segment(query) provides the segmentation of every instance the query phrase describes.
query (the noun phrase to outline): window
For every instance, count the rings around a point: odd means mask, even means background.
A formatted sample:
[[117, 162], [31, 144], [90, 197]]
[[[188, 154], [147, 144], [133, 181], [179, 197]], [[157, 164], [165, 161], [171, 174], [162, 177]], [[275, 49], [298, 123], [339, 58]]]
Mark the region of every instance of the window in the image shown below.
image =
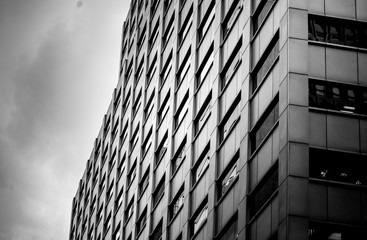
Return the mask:
[[204, 173], [207, 168], [209, 167], [210, 161], [210, 151], [209, 153], [210, 148], [210, 144], [209, 142], [201, 154], [199, 158], [194, 165], [193, 170], [193, 184], [195, 184], [200, 178]]
[[208, 51], [205, 56], [198, 69], [196, 74], [197, 78], [196, 90], [197, 89], [198, 89], [202, 82], [204, 81], [210, 70], [213, 65], [214, 55], [213, 48], [214, 50], [214, 46], [212, 43]]
[[263, 178], [260, 182], [250, 194], [249, 197], [249, 213], [250, 219], [254, 217], [260, 209], [264, 208], [263, 207], [274, 194], [277, 191], [278, 187], [278, 162], [273, 165], [273, 166]]
[[128, 222], [131, 216], [133, 215], [134, 211], [134, 196], [129, 203], [126, 209], [125, 210], [125, 222]]
[[121, 101], [121, 95], [122, 91], [121, 86], [116, 94], [117, 89], [115, 89], [115, 93], [114, 108], [114, 112], [116, 111]]
[[[224, 8], [225, 16], [223, 19], [222, 23], [223, 35], [223, 39], [226, 39], [229, 34], [230, 30], [234, 24], [242, 8], [242, 6], [240, 2], [240, 0], [237, 0], [229, 1], [230, 5], [227, 3], [227, 0], [224, 0]], [[229, 10], [228, 8], [229, 6]]]
[[363, 48], [367, 48], [367, 23], [329, 17], [320, 16], [312, 15], [308, 15], [308, 36], [309, 40], [330, 43], [334, 44], [350, 46]]
[[117, 134], [118, 130], [119, 123], [119, 119], [118, 117], [114, 124], [111, 135], [112, 135], [112, 141], [114, 140]]
[[255, 10], [254, 10], [252, 18], [253, 24], [253, 33], [256, 33], [259, 28], [265, 19], [276, 0], [264, 0], [262, 1], [261, 1]]
[[212, 0], [209, 4], [209, 6], [206, 6], [207, 1], [204, 1], [204, 0], [199, 3], [199, 9], [198, 13], [199, 15], [199, 19], [198, 36], [199, 42], [202, 40], [210, 26], [215, 16], [215, 0]]
[[93, 188], [95, 185], [98, 181], [99, 172], [99, 168], [98, 167], [94, 173], [93, 180]]
[[147, 76], [147, 80], [146, 89], [147, 89], [149, 85], [154, 78], [156, 73], [157, 67], [157, 53], [156, 53], [148, 70]]
[[146, 37], [146, 30], [147, 32], [146, 28], [147, 24], [146, 24], [142, 27], [144, 28], [139, 28], [138, 41], [137, 43], [138, 49], [139, 52], [141, 48], [142, 47]]
[[127, 186], [131, 186], [130, 185], [134, 179], [136, 174], [136, 165], [137, 159], [135, 159], [134, 162], [130, 168], [130, 170], [127, 177]]
[[165, 25], [165, 30], [163, 36], [163, 46], [167, 46], [166, 45], [168, 42], [174, 30], [174, 16], [176, 15], [172, 14], [172, 16], [167, 25], [166, 27]]
[[126, 82], [128, 82], [129, 79], [133, 70], [133, 59], [131, 59], [129, 64], [127, 70], [125, 77]]
[[160, 0], [152, 0], [151, 7], [151, 16], [153, 17], [155, 12], [158, 7]]
[[120, 226], [120, 222], [116, 228], [115, 232], [113, 234], [112, 240], [121, 240], [121, 235]]
[[90, 215], [91, 217], [96, 207], [96, 197], [95, 195], [90, 206], [91, 208]]
[[365, 170], [367, 167], [367, 157], [362, 155], [328, 150], [312, 148], [310, 148], [309, 156], [310, 162], [310, 172], [309, 174], [310, 178], [314, 178], [323, 180], [340, 182], [353, 184], [358, 185], [367, 185], [367, 174]]
[[234, 240], [238, 239], [237, 229], [238, 219], [237, 212], [235, 215], [231, 217], [231, 218], [225, 225], [221, 231], [219, 233], [217, 238], [216, 236], [216, 239], [221, 240]]
[[171, 51], [164, 66], [163, 67], [161, 74], [161, 78], [160, 87], [162, 87], [171, 74], [172, 68], [172, 51]]
[[207, 218], [208, 212], [208, 208], [207, 197], [198, 209], [192, 217], [191, 229], [192, 235], [196, 234], [203, 224], [205, 224]]
[[240, 49], [242, 45], [242, 37], [240, 37], [240, 38], [233, 50], [231, 54], [221, 71], [221, 89], [222, 91], [229, 82], [234, 75], [239, 67], [241, 63], [241, 53]]
[[124, 170], [125, 166], [124, 162], [125, 164], [126, 155], [126, 151], [121, 158], [118, 164], [117, 169], [117, 174], [118, 178], [120, 178]]
[[173, 0], [164, 0], [164, 16], [166, 14], [172, 1]]
[[99, 187], [99, 194], [101, 194], [105, 187], [106, 181], [106, 174], [105, 172], [101, 180]]
[[123, 109], [124, 112], [127, 110], [130, 103], [131, 88], [130, 87], [124, 99], [123, 107], [124, 111]]
[[148, 167], [140, 181], [139, 186], [139, 195], [142, 195], [145, 190], [149, 184], [149, 172], [150, 168]]
[[142, 148], [142, 156], [144, 157], [145, 155], [148, 151], [152, 144], [153, 137], [152, 134], [152, 128], [151, 128], [148, 133], [143, 143]]
[[158, 223], [157, 227], [156, 227], [151, 235], [150, 240], [160, 240], [162, 235], [162, 220]]
[[190, 60], [191, 53], [191, 49], [190, 47], [184, 58], [179, 68], [177, 75], [177, 80], [176, 89], [178, 88], [181, 83], [185, 78], [186, 77], [190, 67], [190, 63], [191, 59]]
[[152, 49], [153, 45], [154, 47], [155, 42], [158, 37], [159, 31], [159, 20], [158, 20], [153, 29], [151, 32], [150, 38], [149, 41], [149, 49]]
[[162, 122], [169, 109], [169, 104], [170, 92], [169, 90], [166, 96], [161, 104], [160, 109], [158, 111], [158, 125]]
[[358, 86], [343, 84], [327, 81], [321, 81], [310, 79], [309, 82], [309, 106], [314, 107], [328, 109], [348, 113], [367, 114], [367, 88]]
[[220, 142], [221, 144], [228, 135], [234, 128], [240, 117], [240, 100], [241, 96], [239, 93], [238, 95], [225, 115], [219, 125]]
[[172, 161], [172, 175], [174, 174], [179, 167], [181, 163], [182, 162], [183, 162], [186, 156], [185, 154], [186, 140], [186, 136], [185, 136], [179, 147], [177, 151], [173, 157], [171, 163]]
[[110, 212], [106, 219], [105, 223], [104, 224], [104, 233], [106, 233], [111, 227], [112, 223], [111, 212]]
[[182, 44], [185, 38], [191, 27], [192, 23], [193, 7], [191, 7], [187, 14], [185, 19], [181, 19], [185, 16], [181, 15], [184, 13], [181, 11], [180, 12], [180, 29], [178, 34], [179, 36], [178, 40], [180, 46]]
[[154, 97], [155, 93], [153, 90], [153, 92], [147, 101], [144, 111], [144, 120], [146, 120], [148, 118], [154, 107]]
[[121, 132], [120, 137], [120, 147], [122, 146], [124, 142], [127, 137], [128, 133], [128, 124], [129, 120], [127, 120]]
[[252, 87], [253, 93], [256, 89], [267, 75], [275, 64], [276, 60], [278, 59], [279, 51], [279, 32], [277, 32], [271, 41], [256, 65], [253, 69], [251, 74], [252, 76]]
[[210, 116], [211, 112], [211, 91], [208, 96], [202, 105], [194, 119], [194, 130], [195, 136], [199, 133], [200, 129], [204, 126], [207, 120]]
[[140, 80], [142, 75], [143, 75], [144, 67], [144, 58], [143, 56], [140, 62], [137, 70], [135, 76], [134, 86], [136, 86]]
[[103, 166], [105, 162], [108, 157], [108, 146], [105, 146], [102, 156], [102, 164]]
[[108, 134], [110, 129], [111, 116], [108, 116], [108, 117], [105, 123], [104, 128], [104, 136], [105, 138]]
[[329, 223], [314, 222], [310, 221], [309, 226], [308, 235], [310, 240], [360, 240], [364, 239], [367, 234], [367, 230], [364, 228], [347, 225], [327, 224]]
[[141, 101], [142, 89], [140, 89], [138, 93], [135, 97], [133, 106], [132, 110], [132, 114], [134, 117], [137, 113], [140, 107], [141, 103]]
[[139, 217], [139, 218], [136, 224], [136, 231], [138, 235], [142, 230], [146, 224], [147, 216], [147, 208], [146, 206], [142, 213]]
[[153, 208], [157, 205], [164, 193], [165, 181], [165, 175], [164, 175], [157, 185], [157, 186], [154, 191], [153, 194]]
[[238, 166], [239, 162], [239, 152], [237, 152], [231, 161], [221, 175], [218, 182], [219, 183], [218, 188], [218, 199], [219, 199], [229, 190], [232, 185], [236, 180], [239, 174], [239, 170]]
[[107, 199], [106, 197], [107, 201], [108, 203], [111, 198], [112, 200], [113, 193], [114, 187], [113, 189], [114, 185], [114, 181], [112, 179], [112, 182], [111, 182], [109, 187], [107, 191]]
[[103, 214], [103, 203], [98, 210], [96, 217], [97, 221], [96, 220], [97, 224], [101, 221]]
[[161, 141], [161, 142], [158, 146], [156, 152], [156, 162], [155, 166], [157, 166], [163, 158], [167, 150], [168, 140], [168, 133], [166, 133]]
[[253, 129], [250, 134], [251, 148], [251, 153], [252, 155], [255, 151], [272, 130], [277, 123], [278, 122], [279, 114], [279, 102], [278, 97], [277, 95], [271, 104], [270, 104], [268, 108], [263, 114]]
[[123, 195], [124, 197], [123, 192], [123, 188], [122, 188], [116, 198], [115, 203], [115, 211], [117, 212], [121, 206], [123, 202]]
[[115, 148], [113, 153], [109, 162], [109, 171], [112, 171], [114, 165], [116, 161], [116, 157], [117, 149]]
[[184, 184], [173, 199], [170, 205], [170, 219], [172, 220], [174, 216], [178, 213], [182, 206], [183, 206], [185, 197], [184, 194]]
[[185, 115], [188, 110], [188, 103], [189, 93], [187, 90], [187, 92], [183, 98], [181, 102], [182, 103], [177, 103], [175, 104], [180, 104], [177, 109], [176, 113], [174, 115], [174, 122], [175, 128], [176, 130], [183, 119]]
[[139, 123], [135, 130], [130, 140], [131, 151], [133, 150], [139, 139], [139, 133], [138, 135], [139, 129]]

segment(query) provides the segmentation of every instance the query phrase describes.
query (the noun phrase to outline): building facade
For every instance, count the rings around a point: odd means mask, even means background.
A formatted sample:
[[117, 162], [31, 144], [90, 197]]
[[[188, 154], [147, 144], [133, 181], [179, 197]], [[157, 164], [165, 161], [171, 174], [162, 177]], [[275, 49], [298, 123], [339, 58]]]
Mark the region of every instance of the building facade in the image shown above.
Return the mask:
[[123, 28], [120, 77], [73, 202], [70, 230], [70, 240], [136, 240], [171, 240], [296, 239], [331, 240], [367, 239], [367, 0], [133, 0]]

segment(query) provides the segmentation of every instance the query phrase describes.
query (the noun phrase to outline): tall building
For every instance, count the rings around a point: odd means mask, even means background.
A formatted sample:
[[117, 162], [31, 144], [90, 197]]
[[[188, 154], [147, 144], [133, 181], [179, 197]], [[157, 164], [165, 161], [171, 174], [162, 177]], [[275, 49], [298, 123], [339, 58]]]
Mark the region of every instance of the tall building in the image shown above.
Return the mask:
[[367, 239], [367, 0], [361, 0], [146, 0], [133, 0], [123, 28], [120, 77], [73, 201], [69, 240], [103, 239], [124, 240], [234, 240], [301, 239], [334, 240]]

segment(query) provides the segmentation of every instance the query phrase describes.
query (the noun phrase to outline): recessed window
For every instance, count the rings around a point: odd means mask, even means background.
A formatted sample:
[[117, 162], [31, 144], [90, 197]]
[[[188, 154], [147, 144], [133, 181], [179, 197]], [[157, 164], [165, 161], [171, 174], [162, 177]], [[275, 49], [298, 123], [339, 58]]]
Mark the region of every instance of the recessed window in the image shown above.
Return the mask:
[[175, 104], [180, 104], [175, 114], [174, 115], [174, 122], [175, 128], [176, 130], [183, 119], [188, 109], [188, 104], [189, 92], [187, 92], [183, 98], [181, 102], [182, 103], [177, 103]]
[[277, 32], [270, 43], [267, 47], [260, 59], [256, 65], [253, 69], [251, 74], [252, 76], [252, 91], [254, 92], [260, 84], [263, 81], [270, 71], [278, 58], [279, 52], [279, 32]]
[[226, 168], [219, 179], [218, 192], [218, 199], [219, 199], [225, 194], [235, 181], [237, 178], [239, 174], [239, 166], [238, 168], [239, 160], [239, 153], [236, 153], [235, 157], [232, 159], [230, 163]]
[[165, 175], [164, 175], [157, 185], [157, 186], [154, 191], [153, 194], [153, 207], [155, 207], [157, 205], [164, 193], [165, 181]]
[[238, 217], [237, 212], [235, 215], [231, 217], [231, 218], [226, 224], [220, 232], [219, 233], [217, 238], [216, 236], [216, 239], [221, 240], [234, 240], [238, 239], [238, 235], [237, 233], [238, 229], [237, 224], [238, 226]]
[[134, 179], [136, 175], [136, 166], [137, 158], [132, 165], [131, 164], [130, 170], [127, 176], [127, 186], [131, 186], [130, 185]]
[[308, 235], [308, 239], [313, 240], [345, 240], [364, 239], [366, 235], [367, 237], [367, 232], [366, 228], [357, 227], [346, 225], [342, 225], [332, 224], [317, 222], [310, 222], [309, 225]]
[[154, 240], [160, 240], [162, 237], [162, 220], [158, 223], [157, 227], [156, 227], [151, 235], [151, 238], [149, 239]]
[[250, 219], [253, 218], [258, 211], [263, 208], [264, 204], [267, 203], [270, 198], [271, 198], [278, 188], [278, 161], [268, 172], [263, 178], [260, 182], [250, 194], [249, 197], [249, 213]]
[[240, 0], [234, 0], [232, 1], [224, 0], [224, 17], [222, 23], [223, 35], [222, 35], [225, 40], [230, 31], [230, 30], [235, 23], [238, 16], [242, 8], [242, 6]]
[[126, 209], [125, 210], [125, 222], [129, 221], [130, 217], [133, 215], [134, 211], [134, 196], [130, 201]]
[[126, 122], [121, 132], [120, 137], [120, 147], [122, 146], [124, 142], [128, 135], [128, 122], [130, 121], [126, 121]]
[[161, 141], [158, 146], [156, 152], [156, 162], [155, 166], [157, 166], [163, 158], [167, 150], [168, 140], [168, 133], [166, 133]]
[[256, 33], [259, 28], [265, 19], [274, 3], [277, 1], [275, 0], [262, 0], [258, 5], [256, 9], [253, 12], [252, 20], [253, 22], [253, 33]]
[[184, 58], [179, 68], [177, 75], [177, 80], [176, 89], [177, 89], [182, 81], [186, 78], [190, 67], [191, 55], [191, 49], [190, 47]]
[[138, 125], [134, 131], [130, 140], [131, 151], [133, 150], [139, 139], [139, 123]]
[[111, 198], [112, 200], [113, 193], [114, 187], [113, 189], [114, 185], [113, 186], [114, 182], [113, 180], [110, 184], [110, 185], [107, 191], [107, 197], [106, 195], [107, 203]]
[[157, 54], [156, 52], [153, 58], [152, 62], [148, 70], [147, 77], [146, 90], [150, 84], [155, 77], [156, 77], [157, 69]]
[[199, 12], [198, 10], [199, 20], [198, 35], [199, 43], [209, 28], [215, 16], [215, 0], [212, 0], [209, 4], [209, 6], [206, 5], [207, 1], [204, 1], [204, 0], [199, 3]]
[[111, 211], [108, 215], [104, 224], [104, 233], [105, 233], [111, 228], [112, 222]]
[[166, 45], [168, 42], [174, 30], [174, 19], [175, 15], [173, 13], [171, 18], [165, 27], [165, 30], [163, 36], [163, 46], [167, 46]]
[[121, 158], [118, 164], [117, 169], [117, 174], [118, 178], [121, 177], [123, 170], [124, 172], [125, 165], [126, 155], [126, 151]]
[[209, 167], [210, 161], [210, 144], [209, 142], [201, 154], [199, 158], [196, 162], [193, 168], [193, 184], [195, 184], [200, 178], [204, 173], [207, 168]]
[[367, 114], [367, 88], [353, 85], [343, 84], [327, 81], [321, 81], [309, 79], [309, 106], [314, 107], [334, 110], [346, 113]]
[[367, 22], [360, 22], [344, 19], [321, 16], [312, 15], [308, 15], [308, 39], [313, 41], [317, 41], [335, 44], [349, 46], [364, 48], [367, 48]]
[[197, 81], [196, 88], [198, 88], [205, 79], [209, 72], [213, 64], [214, 56], [214, 44], [211, 44], [207, 53], [206, 54], [197, 71]]
[[149, 49], [153, 49], [151, 48], [153, 47], [155, 43], [157, 38], [158, 38], [159, 30], [159, 20], [158, 20], [153, 29], [151, 32], [150, 38], [149, 41]]
[[240, 38], [233, 50], [231, 54], [221, 71], [221, 90], [225, 89], [224, 88], [230, 81], [236, 72], [239, 67], [241, 63], [241, 51], [240, 51], [242, 44], [242, 37], [240, 37]]
[[176, 171], [180, 165], [182, 161], [184, 161], [186, 155], [185, 154], [186, 140], [186, 136], [185, 136], [178, 149], [173, 158], [171, 162], [172, 162], [172, 174], [176, 172]]
[[134, 117], [137, 113], [140, 107], [141, 103], [141, 101], [142, 89], [140, 89], [138, 93], [139, 94], [136, 94], [134, 101], [133, 107], [132, 110], [132, 114]]
[[143, 143], [142, 148], [142, 156], [144, 157], [146, 153], [147, 153], [150, 148], [152, 144], [153, 138], [152, 131], [152, 127], [148, 132], [148, 133]]
[[268, 108], [263, 114], [253, 129], [250, 134], [251, 148], [251, 153], [254, 153], [257, 148], [259, 147], [262, 142], [268, 135], [271, 131], [278, 121], [279, 115], [279, 104], [278, 95], [269, 106]]
[[123, 201], [123, 195], [124, 197], [123, 192], [123, 188], [122, 188], [116, 198], [115, 203], [115, 212], [117, 212], [122, 205]]
[[137, 234], [140, 233], [146, 224], [147, 216], [147, 207], [145, 207], [136, 224], [136, 230]]
[[143, 57], [140, 62], [137, 70], [135, 75], [135, 79], [134, 86], [136, 86], [139, 82], [141, 79], [142, 74], [143, 76], [144, 66], [144, 57]]
[[201, 204], [201, 205], [196, 211], [192, 218], [193, 219], [191, 223], [192, 236], [198, 232], [198, 231], [201, 227], [206, 221], [208, 214], [208, 208], [207, 197], [204, 201], [204, 204]]
[[[179, 14], [180, 22], [179, 36], [178, 41], [179, 39], [179, 45], [181, 45], [185, 38], [191, 28], [192, 23], [193, 7], [191, 7], [186, 15], [186, 17], [182, 15], [185, 13], [182, 11], [181, 10]], [[182, 18], [185, 17], [185, 19]]]
[[365, 170], [367, 167], [367, 157], [362, 155], [343, 152], [334, 151], [321, 149], [310, 148], [309, 156], [310, 162], [310, 172], [309, 177], [329, 181], [341, 182], [346, 183], [358, 185], [367, 185], [367, 174]]
[[170, 219], [172, 219], [179, 211], [180, 210], [184, 203], [185, 196], [184, 195], [184, 186], [182, 186], [178, 193], [176, 195], [173, 199], [170, 205]]
[[161, 104], [160, 108], [158, 112], [158, 124], [160, 124], [163, 120], [166, 114], [168, 113], [169, 107], [170, 92], [169, 90], [166, 96]]
[[139, 195], [140, 195], [144, 192], [146, 188], [149, 184], [149, 168], [150, 170], [149, 166], [148, 168], [145, 172], [141, 180], [140, 179], [139, 188]]
[[240, 97], [241, 95], [239, 94], [234, 101], [228, 111], [224, 116], [222, 120], [219, 125], [220, 142], [221, 144], [230, 132], [231, 132], [238, 121], [240, 117]]
[[153, 92], [147, 101], [144, 111], [144, 120], [146, 120], [150, 115], [150, 114], [152, 111], [154, 107], [154, 99], [155, 91], [153, 91]]
[[209, 94], [207, 98], [202, 105], [197, 114], [194, 120], [194, 129], [195, 137], [199, 132], [200, 130], [205, 124], [210, 115], [211, 111], [211, 94]]
[[172, 69], [172, 51], [171, 51], [167, 59], [165, 64], [164, 65], [162, 70], [161, 75], [160, 87], [164, 86], [163, 85], [169, 77], [170, 77], [173, 70]]

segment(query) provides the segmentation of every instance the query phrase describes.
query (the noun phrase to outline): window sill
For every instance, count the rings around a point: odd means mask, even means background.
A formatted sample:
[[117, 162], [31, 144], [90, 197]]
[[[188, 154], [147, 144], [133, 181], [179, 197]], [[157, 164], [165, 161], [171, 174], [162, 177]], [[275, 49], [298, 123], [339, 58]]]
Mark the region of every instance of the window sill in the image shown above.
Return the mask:
[[309, 180], [310, 182], [317, 183], [325, 185], [343, 186], [350, 188], [355, 188], [359, 189], [364, 188], [362, 189], [367, 189], [367, 185], [359, 185], [351, 183], [336, 181], [323, 179], [310, 177]]
[[204, 220], [203, 221], [200, 225], [195, 233], [191, 236], [190, 240], [196, 239], [195, 238], [197, 234], [198, 236], [198, 234], [206, 224], [207, 220], [207, 218]]
[[169, 181], [172, 182], [173, 179], [177, 173], [181, 166], [185, 160], [186, 159], [186, 155], [184, 156], [183, 156], [181, 161], [179, 165], [177, 167], [175, 171], [173, 172]]
[[358, 47], [345, 45], [332, 43], [319, 41], [309, 39], [308, 42], [311, 45], [322, 46], [334, 48], [348, 50], [356, 51], [361, 52], [367, 52], [367, 49], [365, 48]]
[[[237, 181], [238, 181], [239, 177], [239, 175], [236, 176], [236, 177], [228, 188], [226, 192], [221, 195], [221, 197], [220, 197], [215, 205], [215, 207], [218, 207], [228, 194], [234, 186]], [[219, 182], [218, 180], [217, 182]]]
[[232, 125], [228, 131], [227, 135], [224, 138], [220, 143], [217, 149], [217, 151], [221, 151], [220, 150], [225, 144], [227, 140], [231, 134], [234, 129], [235, 129], [237, 125], [240, 122], [241, 116], [240, 114], [238, 117]]
[[[202, 173], [193, 185], [191, 189], [190, 188], [190, 193], [192, 193], [194, 191], [198, 184], [201, 180], [208, 170], [210, 165], [210, 163], [209, 163], [202, 172]], [[205, 159], [201, 160], [204, 161], [205, 161]], [[192, 168], [191, 171], [192, 173]]]
[[183, 206], [182, 204], [174, 216], [173, 215], [169, 222], [167, 226], [168, 228], [171, 224], [172, 226], [172, 224], [179, 214], [183, 208]]
[[331, 114], [336, 115], [353, 118], [367, 119], [367, 115], [345, 111], [341, 111], [330, 109], [321, 108], [315, 107], [309, 107], [309, 111], [312, 112], [317, 112], [327, 114]]

